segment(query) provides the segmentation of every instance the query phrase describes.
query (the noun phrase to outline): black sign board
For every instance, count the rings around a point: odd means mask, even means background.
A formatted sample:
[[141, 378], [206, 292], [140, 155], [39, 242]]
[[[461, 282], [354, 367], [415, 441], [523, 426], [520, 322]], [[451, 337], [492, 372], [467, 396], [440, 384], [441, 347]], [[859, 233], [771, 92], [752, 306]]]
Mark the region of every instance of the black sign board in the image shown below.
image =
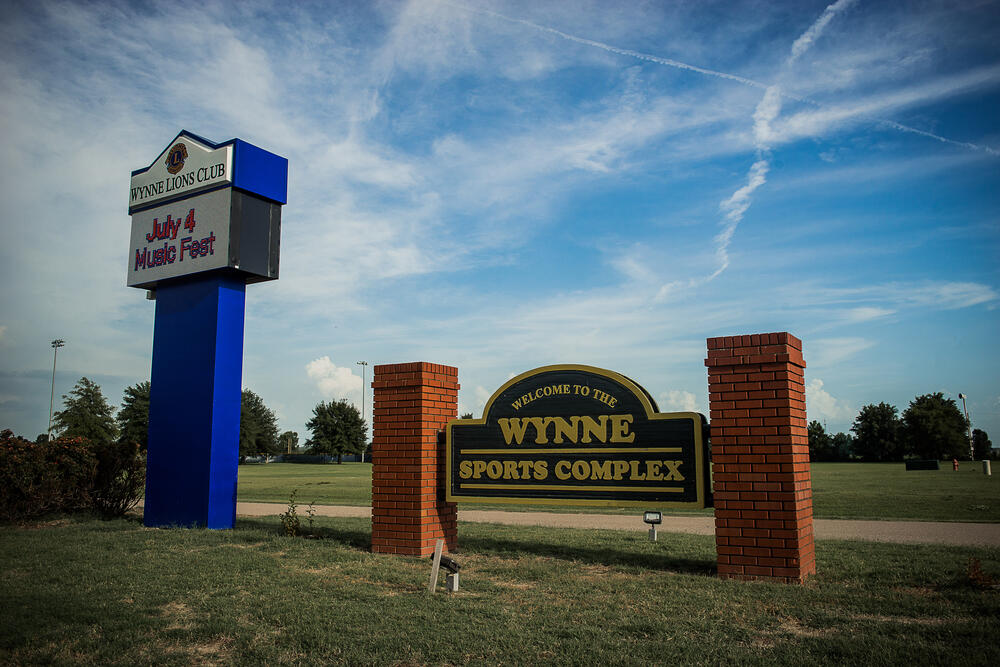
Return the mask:
[[645, 389], [618, 373], [588, 366], [558, 365], [531, 370], [507, 382], [488, 400], [481, 419], [451, 420], [446, 432], [447, 501], [604, 505], [655, 504], [660, 507], [700, 508], [712, 505], [705, 440], [706, 419], [698, 413], [659, 413], [652, 397]]

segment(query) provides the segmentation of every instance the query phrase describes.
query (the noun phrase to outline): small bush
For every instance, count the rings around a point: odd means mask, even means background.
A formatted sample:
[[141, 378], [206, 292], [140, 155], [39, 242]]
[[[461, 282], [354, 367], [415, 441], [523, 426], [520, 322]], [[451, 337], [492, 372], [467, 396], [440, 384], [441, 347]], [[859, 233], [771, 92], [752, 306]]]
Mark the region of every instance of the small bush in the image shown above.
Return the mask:
[[93, 444], [92, 449], [96, 457], [97, 463], [91, 496], [92, 504], [97, 513], [106, 518], [113, 518], [122, 516], [137, 504], [144, 492], [145, 474], [145, 458], [141, 455], [139, 444], [124, 441]]
[[295, 498], [298, 490], [294, 489], [291, 493], [288, 508], [285, 513], [281, 514], [280, 518], [284, 534], [291, 537], [299, 536], [300, 531], [300, 519], [297, 513], [297, 503]]
[[81, 438], [62, 438], [42, 443], [34, 443], [16, 436], [8, 429], [0, 432], [0, 520], [7, 522], [21, 522], [50, 513], [76, 511], [90, 507], [92, 487], [97, 467], [97, 458], [87, 442]]

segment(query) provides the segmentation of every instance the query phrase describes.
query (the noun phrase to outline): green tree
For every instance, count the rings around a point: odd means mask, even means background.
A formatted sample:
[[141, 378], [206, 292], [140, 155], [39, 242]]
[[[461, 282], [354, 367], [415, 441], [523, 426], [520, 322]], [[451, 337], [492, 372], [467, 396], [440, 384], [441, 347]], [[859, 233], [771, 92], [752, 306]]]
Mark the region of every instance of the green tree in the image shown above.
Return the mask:
[[941, 392], [919, 396], [912, 400], [902, 417], [904, 436], [908, 452], [925, 459], [940, 459], [963, 458], [969, 456], [969, 443], [967, 435], [967, 422], [953, 399], [946, 399]]
[[974, 456], [976, 460], [984, 460], [990, 458], [992, 445], [987, 433], [979, 429], [974, 429], [972, 433]]
[[900, 437], [900, 420], [895, 406], [880, 402], [878, 405], [870, 404], [863, 407], [856, 418], [851, 430], [854, 434], [853, 453], [863, 460], [876, 462], [901, 460], [904, 453]]
[[313, 416], [306, 425], [313, 436], [306, 443], [313, 453], [336, 455], [338, 464], [342, 462], [342, 455], [347, 454], [359, 454], [364, 450], [367, 440], [367, 425], [357, 409], [343, 398], [337, 401], [321, 402], [313, 408]]
[[239, 453], [240, 457], [264, 455], [278, 453], [280, 449], [277, 421], [274, 412], [267, 408], [263, 400], [257, 394], [250, 390], [244, 389], [241, 396], [240, 436], [239, 445]]
[[829, 461], [836, 460], [836, 454], [831, 437], [826, 432], [824, 427], [820, 422], [813, 420], [808, 424], [807, 428], [810, 458], [811, 461]]
[[122, 404], [117, 416], [117, 420], [120, 431], [120, 440], [138, 444], [141, 451], [145, 451], [147, 447], [149, 416], [150, 382], [144, 381], [128, 387], [124, 390]]
[[849, 461], [853, 450], [854, 440], [850, 434], [839, 432], [832, 437], [831, 441], [832, 447], [835, 453], [834, 461]]
[[287, 431], [282, 433], [279, 439], [281, 448], [283, 452], [292, 452], [298, 449], [299, 436], [297, 432], [291, 431]]
[[117, 428], [114, 417], [114, 411], [103, 395], [99, 385], [83, 376], [68, 395], [62, 395], [64, 409], [55, 413], [53, 419], [53, 427], [60, 437], [82, 437], [94, 442], [109, 442], [117, 437]]

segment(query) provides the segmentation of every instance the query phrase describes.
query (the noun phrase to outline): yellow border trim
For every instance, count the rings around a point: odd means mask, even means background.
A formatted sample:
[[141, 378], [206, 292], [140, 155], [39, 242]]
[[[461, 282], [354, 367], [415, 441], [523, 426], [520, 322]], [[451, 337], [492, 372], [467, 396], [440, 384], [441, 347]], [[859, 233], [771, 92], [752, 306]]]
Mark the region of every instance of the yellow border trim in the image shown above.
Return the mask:
[[[658, 506], [666, 508], [705, 508], [707, 496], [705, 450], [702, 431], [702, 415], [694, 412], [660, 413], [655, 411], [645, 391], [636, 383], [617, 372], [586, 365], [559, 364], [540, 367], [523, 373], [509, 380], [494, 392], [486, 403], [481, 417], [476, 419], [454, 419], [449, 421], [446, 427], [446, 477], [445, 481], [446, 501], [455, 502], [564, 505], [591, 506], [633, 506], [648, 505], [650, 501], [632, 500], [521, 498], [497, 496], [452, 496], [452, 427], [456, 425], [485, 425], [494, 403], [501, 394], [514, 384], [543, 373], [562, 371], [580, 371], [602, 376], [625, 387], [639, 400], [649, 420], [664, 420], [689, 419], [693, 420], [696, 488], [696, 500], [691, 502], [657, 502]], [[660, 449], [633, 448], [625, 450], [630, 453], [656, 452]], [[522, 449], [515, 452], [541, 453]], [[492, 453], [492, 450], [476, 450], [485, 453]], [[498, 453], [513, 453], [509, 449]], [[600, 490], [592, 487], [582, 487], [591, 490]], [[554, 450], [562, 453], [568, 450]], [[546, 490], [536, 486], [531, 488]], [[591, 452], [598, 453], [595, 448]]]
[[685, 489], [676, 487], [642, 487], [620, 486], [603, 486], [599, 487], [584, 485], [518, 485], [496, 484], [463, 483], [458, 486], [465, 488], [479, 489], [542, 490], [584, 490], [593, 492], [616, 491], [647, 492], [661, 492], [682, 493]]
[[459, 451], [459, 455], [487, 454], [577, 454], [584, 455], [588, 454], [631, 453], [639, 452], [644, 453], [678, 453], [684, 450], [680, 447], [663, 447], [661, 448], [646, 448], [640, 449], [632, 448], [549, 448], [515, 449], [511, 448], [493, 449], [463, 449]]

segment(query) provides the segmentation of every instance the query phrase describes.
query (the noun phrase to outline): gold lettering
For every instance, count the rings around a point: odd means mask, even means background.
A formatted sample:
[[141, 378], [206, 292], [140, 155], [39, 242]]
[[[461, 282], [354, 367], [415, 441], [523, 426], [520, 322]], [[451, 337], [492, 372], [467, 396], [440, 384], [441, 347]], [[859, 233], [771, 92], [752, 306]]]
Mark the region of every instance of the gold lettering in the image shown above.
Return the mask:
[[665, 479], [666, 481], [673, 480], [682, 481], [685, 479], [678, 469], [683, 462], [684, 461], [668, 461], [666, 460], [662, 462], [668, 469]]
[[646, 478], [651, 481], [661, 481], [663, 478], [661, 471], [661, 462], [653, 460], [646, 460]]
[[473, 478], [480, 479], [482, 475], [486, 469], [486, 462], [484, 461], [477, 460], [473, 462]]
[[540, 417], [530, 417], [525, 419], [526, 422], [530, 423], [535, 427], [536, 433], [535, 443], [540, 445], [549, 443], [546, 433], [548, 424], [551, 423], [552, 418], [548, 417], [544, 418]]
[[500, 418], [498, 421], [507, 444], [510, 445], [513, 439], [518, 445], [522, 444], [528, 423], [528, 420], [523, 420], [520, 418]]
[[646, 479], [645, 474], [640, 474], [639, 470], [639, 466], [640, 462], [636, 460], [629, 461], [631, 470], [630, 474], [632, 480], [641, 481]]
[[612, 426], [610, 442], [615, 443], [633, 443], [635, 438], [635, 433], [628, 434], [629, 427], [628, 426], [633, 420], [633, 415], [611, 415]]
[[591, 465], [592, 472], [591, 479], [594, 480], [610, 480], [612, 477], [612, 461], [605, 461], [601, 462], [593, 461]]
[[473, 468], [472, 465], [472, 461], [464, 460], [459, 463], [459, 475], [461, 479], [467, 479], [471, 477]]
[[572, 474], [575, 479], [580, 480], [587, 480], [591, 473], [591, 469], [587, 462], [583, 461], [575, 461], [572, 466]]
[[494, 480], [502, 477], [503, 473], [503, 467], [500, 461], [494, 461], [489, 461], [486, 465], [486, 472], [487, 476]]
[[579, 418], [580, 422], [583, 427], [583, 434], [580, 442], [587, 444], [592, 443], [591, 435], [595, 436], [599, 442], [603, 443], [607, 441], [607, 427], [608, 415], [601, 415], [597, 418], [601, 421], [599, 422], [589, 416], [583, 416]]
[[531, 473], [532, 467], [532, 462], [527, 460], [523, 460], [517, 463], [521, 467], [520, 474], [520, 479], [528, 479]]
[[555, 466], [555, 474], [558, 479], [562, 480], [566, 480], [570, 478], [571, 474], [569, 470], [570, 468], [570, 461], [558, 461]]
[[503, 476], [504, 479], [511, 479], [515, 480], [520, 479], [517, 469], [517, 462], [508, 460], [503, 462], [503, 467], [504, 471]]
[[547, 465], [547, 461], [535, 461], [534, 464], [533, 475], [534, 479], [539, 480], [543, 480], [547, 478], [548, 474]]
[[552, 422], [554, 425], [554, 437], [553, 442], [556, 444], [564, 444], [563, 436], [565, 436], [573, 443], [577, 443], [578, 437], [578, 427], [579, 417], [571, 417], [571, 422], [561, 417], [552, 417]]
[[621, 480], [624, 474], [629, 468], [629, 461], [624, 461], [617, 460], [613, 462], [614, 474], [614, 480]]

